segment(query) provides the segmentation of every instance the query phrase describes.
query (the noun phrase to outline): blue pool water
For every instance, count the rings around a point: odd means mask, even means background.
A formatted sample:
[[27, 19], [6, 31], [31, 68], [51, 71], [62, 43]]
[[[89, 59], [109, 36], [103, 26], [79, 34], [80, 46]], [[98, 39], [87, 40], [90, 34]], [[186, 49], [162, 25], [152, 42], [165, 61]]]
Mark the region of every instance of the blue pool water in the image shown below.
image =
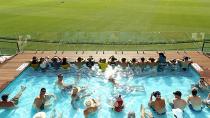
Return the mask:
[[[28, 68], [10, 84], [7, 88], [3, 90], [0, 94], [1, 95], [5, 93], [10, 93], [10, 99], [20, 90], [20, 86], [23, 85], [27, 87], [20, 99], [18, 106], [18, 108], [8, 110], [0, 109], [0, 118], [32, 118], [36, 111], [32, 106], [35, 97], [39, 95], [40, 88], [44, 87], [47, 89], [47, 93], [52, 93], [57, 96], [57, 100], [48, 109], [44, 110], [46, 112], [48, 117], [52, 116], [54, 108], [58, 113], [63, 113], [63, 118], [83, 118], [84, 100], [77, 101], [77, 110], [73, 109], [71, 105], [71, 98], [68, 93], [63, 92], [57, 87], [55, 83], [57, 79], [56, 73], [63, 73], [64, 77], [64, 82], [67, 84], [75, 84], [79, 86], [83, 86], [87, 87], [87, 92], [93, 94], [89, 97], [99, 99], [101, 103], [100, 109], [96, 112], [88, 117], [93, 118], [127, 118], [128, 112], [133, 111], [136, 113], [137, 118], [141, 117], [140, 116], [140, 105], [143, 104], [147, 111], [151, 111], [150, 110], [147, 105], [152, 92], [158, 90], [161, 92], [161, 96], [166, 99], [167, 111], [166, 115], [160, 116], [153, 114], [155, 117], [166, 118], [173, 118], [172, 112], [167, 100], [172, 100], [174, 97], [172, 93], [177, 90], [179, 90], [183, 93], [182, 98], [187, 99], [187, 97], [191, 92], [191, 84], [196, 84], [199, 78], [198, 74], [191, 69], [186, 72], [179, 71], [173, 72], [168, 71], [159, 73], [151, 72], [141, 73], [137, 75], [132, 73], [132, 71], [122, 71], [121, 69], [109, 67], [107, 71], [103, 74], [98, 72], [96, 67], [95, 71], [89, 71], [88, 69], [84, 69], [80, 70], [79, 79], [78, 78], [77, 70], [73, 68], [69, 70], [60, 70], [56, 71], [52, 69], [46, 71], [48, 72], [35, 71], [30, 68]], [[112, 74], [115, 74], [115, 78], [119, 84], [129, 86], [144, 86], [146, 92], [138, 91], [128, 91], [124, 89], [114, 87], [113, 84], [107, 81], [106, 77]], [[121, 94], [124, 100], [125, 105], [125, 109], [121, 113], [117, 113], [111, 110], [109, 103], [111, 99], [119, 94]], [[198, 113], [193, 112], [187, 106], [184, 113], [184, 118], [210, 118], [210, 109], [204, 108], [202, 112]], [[206, 98], [207, 93], [198, 93], [203, 99]]]

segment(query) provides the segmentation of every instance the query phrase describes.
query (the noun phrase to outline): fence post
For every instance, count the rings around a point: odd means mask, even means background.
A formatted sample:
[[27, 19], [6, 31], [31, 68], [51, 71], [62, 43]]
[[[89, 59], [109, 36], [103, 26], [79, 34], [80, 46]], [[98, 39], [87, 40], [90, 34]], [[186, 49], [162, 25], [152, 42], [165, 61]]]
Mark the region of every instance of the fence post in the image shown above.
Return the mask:
[[16, 42], [18, 52], [19, 54], [20, 50], [18, 42]]
[[202, 48], [202, 53], [204, 50], [205, 40], [204, 38]]

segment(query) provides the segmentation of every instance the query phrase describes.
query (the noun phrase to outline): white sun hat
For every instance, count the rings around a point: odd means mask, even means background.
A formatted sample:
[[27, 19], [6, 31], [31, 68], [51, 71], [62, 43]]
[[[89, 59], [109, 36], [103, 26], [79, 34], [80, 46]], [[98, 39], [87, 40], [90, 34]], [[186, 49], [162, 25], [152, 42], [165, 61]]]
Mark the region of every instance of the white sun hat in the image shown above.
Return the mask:
[[177, 108], [176, 109], [172, 109], [173, 114], [177, 117], [175, 118], [183, 118], [183, 111], [181, 109]]
[[33, 117], [34, 118], [46, 118], [46, 113], [44, 112], [40, 112], [36, 113]]

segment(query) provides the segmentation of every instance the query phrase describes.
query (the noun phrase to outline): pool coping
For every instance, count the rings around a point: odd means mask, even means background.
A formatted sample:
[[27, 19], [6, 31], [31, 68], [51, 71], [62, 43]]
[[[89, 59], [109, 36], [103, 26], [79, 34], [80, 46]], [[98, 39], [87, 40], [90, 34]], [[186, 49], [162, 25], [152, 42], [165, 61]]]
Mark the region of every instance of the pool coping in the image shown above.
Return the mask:
[[[4, 75], [0, 77], [0, 92], [1, 92], [13, 81], [22, 74], [23, 71], [28, 68], [28, 66], [23, 69], [24, 70], [18, 71], [16, 70], [21, 64], [29, 62], [33, 56], [41, 57], [45, 57], [46, 55], [51, 57], [55, 56], [64, 57], [68, 57], [74, 60], [78, 57], [89, 58], [87, 57], [92, 56], [98, 60], [102, 57], [107, 59], [112, 55], [116, 56], [119, 59], [123, 57], [130, 59], [134, 57], [139, 58], [143, 57], [147, 58], [152, 57], [157, 58], [158, 56], [158, 52], [156, 51], [106, 51], [58, 51], [48, 51], [42, 52], [44, 51], [39, 52], [35, 51], [26, 51], [26, 52], [19, 54], [16, 55], [11, 59], [4, 63], [0, 65], [0, 75]], [[210, 70], [208, 69], [210, 66], [210, 59], [203, 54], [202, 52], [194, 51], [164, 51], [165, 55], [166, 55], [167, 59], [180, 58], [184, 56], [188, 56], [192, 58], [193, 62], [197, 63], [203, 70], [203, 71], [196, 70], [196, 68], [192, 66], [201, 77], [205, 77], [205, 81], [210, 85]]]

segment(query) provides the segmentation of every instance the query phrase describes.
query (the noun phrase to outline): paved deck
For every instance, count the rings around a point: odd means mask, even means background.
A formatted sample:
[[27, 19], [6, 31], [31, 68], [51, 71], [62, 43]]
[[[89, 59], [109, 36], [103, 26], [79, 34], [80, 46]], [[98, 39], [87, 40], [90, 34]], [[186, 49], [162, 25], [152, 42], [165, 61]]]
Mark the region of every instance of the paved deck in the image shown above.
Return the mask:
[[[92, 56], [94, 57], [96, 61], [100, 58], [107, 58], [107, 59], [112, 55], [113, 55], [119, 59], [123, 57], [125, 57], [128, 59], [130, 59], [134, 57], [138, 59], [142, 57], [144, 57], [147, 59], [150, 57], [158, 58], [158, 53], [154, 51], [128, 51], [123, 51], [125, 52], [119, 51], [118, 52], [112, 51], [88, 51], [82, 52], [84, 51], [70, 51], [60, 52], [50, 51], [42, 52], [28, 51], [21, 54], [19, 54], [15, 56], [10, 60], [3, 64], [0, 64], [0, 92], [23, 71], [21, 70], [18, 71], [16, 70], [21, 64], [29, 62], [33, 56], [42, 57], [48, 56], [51, 57], [56, 56], [63, 57], [67, 57], [71, 60], [73, 61], [78, 57], [89, 58], [87, 57]], [[181, 58], [184, 56], [188, 56], [192, 58], [193, 62], [197, 63], [206, 71], [200, 73], [201, 76], [205, 76], [206, 78], [205, 77], [206, 82], [210, 85], [210, 70], [206, 70], [208, 68], [210, 69], [210, 59], [204, 55], [200, 52], [194, 51], [185, 51], [187, 52], [179, 51], [181, 52], [173, 51], [166, 51], [165, 54], [167, 58], [168, 59]]]

